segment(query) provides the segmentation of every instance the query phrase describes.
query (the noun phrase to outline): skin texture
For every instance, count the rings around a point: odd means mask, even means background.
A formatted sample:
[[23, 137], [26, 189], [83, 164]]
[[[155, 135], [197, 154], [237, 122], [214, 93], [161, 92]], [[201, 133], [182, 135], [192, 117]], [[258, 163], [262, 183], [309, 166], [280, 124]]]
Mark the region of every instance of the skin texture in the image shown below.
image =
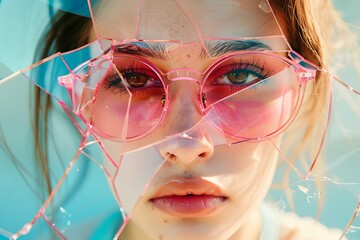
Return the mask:
[[[202, 116], [198, 106], [198, 84], [187, 81], [178, 81], [170, 84], [169, 91], [171, 102], [166, 116], [155, 131], [142, 139], [121, 146], [104, 140], [103, 144], [114, 162], [105, 161], [105, 168], [109, 175], [110, 186], [122, 205], [131, 217], [119, 239], [245, 239], [258, 239], [261, 233], [261, 218], [258, 208], [269, 188], [275, 171], [279, 154], [273, 145], [281, 143], [281, 135], [269, 141], [236, 144], [232, 146], [225, 144], [232, 140], [222, 134], [210, 135], [201, 124], [190, 132], [188, 137], [178, 135], [159, 141], [166, 136], [189, 129], [196, 125]], [[172, 69], [190, 67], [202, 72], [215, 60], [198, 60], [203, 45], [197, 41], [193, 44], [188, 44], [196, 39], [197, 35], [190, 21], [180, 12], [173, 10], [174, 6], [165, 4], [163, 8], [154, 8], [153, 16], [148, 17], [152, 22], [140, 26], [139, 37], [161, 39], [178, 39], [185, 44], [166, 49], [166, 60], [146, 58], [164, 73]], [[180, 181], [183, 185], [192, 188], [188, 182], [200, 180], [211, 183], [211, 188], [219, 190], [220, 194], [227, 199], [212, 211], [198, 214], [174, 213], [165, 212], [157, 207], [152, 200], [163, 186], [172, 182]], [[119, 13], [111, 15], [109, 5], [105, 5], [96, 13], [96, 20], [99, 36], [111, 36], [119, 40], [136, 35], [134, 28], [137, 19], [125, 12], [121, 14], [127, 8], [118, 8]], [[229, 7], [219, 13], [225, 21], [248, 22], [237, 29], [236, 34], [249, 36], [258, 35], [277, 35], [280, 31], [274, 21], [265, 21], [269, 15], [264, 15], [265, 28], [259, 28], [261, 18], [258, 14], [251, 22], [251, 15], [236, 12], [236, 8]], [[142, 154], [132, 159], [125, 156], [119, 170], [117, 168], [122, 150], [130, 151], [153, 142], [157, 144], [141, 150]], [[206, 30], [215, 36], [223, 36], [234, 32], [233, 25], [222, 24], [225, 26]], [[219, 22], [209, 16], [199, 14], [196, 22], [206, 22], [206, 26], [216, 26]], [[282, 37], [269, 43], [270, 48], [287, 50], [288, 46]], [[107, 92], [100, 88], [98, 93], [100, 97]], [[195, 5], [195, 12], [199, 12], [201, 5]], [[169, 20], [167, 24], [158, 24], [165, 19]], [[183, 26], [180, 30], [170, 26]], [[94, 116], [103, 114], [100, 109]], [[128, 8], [134, 8], [128, 0]], [[247, 13], [242, 7], [237, 10]], [[151, 180], [144, 192], [145, 184]], [[159, 32], [159, 37], [153, 34]]]
[[[313, 10], [313, 1], [309, 0], [299, 1], [281, 1], [272, 0], [272, 4], [278, 3], [278, 10], [285, 14], [286, 24], [283, 23], [283, 18], [278, 18], [282, 28], [289, 31], [289, 34], [285, 33], [293, 49], [312, 62], [323, 67], [326, 55], [331, 53], [331, 46], [328, 46], [328, 31], [341, 30], [336, 32], [342, 33], [346, 27], [342, 26], [342, 22], [339, 17], [329, 5], [330, 1], [316, 1], [316, 5], [320, 6], [317, 10]], [[131, 169], [129, 164], [122, 164], [119, 170], [121, 174], [115, 174], [116, 166], [110, 161], [104, 161], [106, 171], [108, 171], [110, 185], [114, 189], [114, 193], [122, 199], [127, 213], [130, 213], [133, 208], [145, 185], [160, 164], [162, 164], [162, 158], [159, 152], [152, 152], [153, 156], [158, 159], [149, 162], [149, 154], [144, 154], [140, 157], [134, 158], [123, 162], [132, 163], [133, 167]], [[49, 33], [42, 58], [50, 55], [50, 46], [56, 46], [53, 53], [58, 51], [63, 52], [76, 48], [88, 43], [88, 33], [91, 27], [90, 19], [87, 18], [79, 19], [79, 16], [69, 16], [65, 14], [53, 27]], [[105, 20], [113, 19], [114, 16], [119, 16], [119, 24], [115, 21], [110, 21], [109, 27], [107, 31], [102, 28], [99, 34], [105, 37], [109, 36], [121, 41], [125, 38], [132, 39], [136, 38], [134, 25], [136, 17], [129, 5], [133, 4], [133, 9], [137, 9], [138, 3], [135, 1], [116, 1], [116, 3], [109, 1], [102, 2], [110, 2], [107, 9], [106, 14], [102, 14], [102, 18], [97, 19], [97, 25], [102, 22], [107, 24]], [[36, 146], [41, 162], [41, 167], [45, 177], [47, 177], [48, 191], [50, 195], [51, 190], [50, 181], [48, 177], [47, 162], [45, 158], [46, 151], [43, 152], [41, 145], [42, 137], [46, 140], [46, 136], [41, 135], [43, 123], [45, 126], [43, 132], [47, 132], [47, 122], [41, 122], [43, 112], [45, 120], [52, 103], [47, 98], [47, 101], [39, 101], [41, 94], [37, 94], [37, 102], [35, 112], [35, 124], [35, 134]], [[306, 115], [300, 120], [301, 126], [306, 133], [310, 132], [314, 125], [314, 119], [318, 119], [319, 114], [314, 114], [321, 112], [329, 90], [327, 85], [328, 81], [321, 76], [317, 76], [317, 87], [321, 95], [316, 99], [321, 99], [318, 104], [310, 104], [310, 114]], [[123, 234], [124, 239], [137, 239], [156, 238], [165, 237], [162, 235], [157, 235], [149, 236], [146, 232], [142, 231], [145, 236], [134, 236], [133, 233], [140, 234], [141, 225], [131, 220], [126, 230], [127, 235]], [[211, 22], [208, 26], [216, 31], [223, 30], [226, 32], [226, 25], [233, 31], [236, 29], [240, 30], [236, 33], [243, 32], [243, 29], [238, 27], [250, 23], [249, 18], [245, 18], [245, 21], [237, 22], [236, 27], [232, 27], [223, 21]], [[310, 232], [308, 227], [300, 229], [299, 222], [297, 218], [289, 232], [285, 231], [284, 235], [288, 236], [280, 239], [289, 239], [290, 236], [296, 238], [301, 233], [315, 233], [312, 227]], [[164, 34], [162, 38], [167, 38], [169, 31], [163, 31], [159, 24], [155, 24], [157, 29], [145, 27], [142, 30], [150, 29], [146, 35], [144, 31], [142, 36], [152, 34]], [[165, 23], [170, 26], [181, 26], [175, 21], [168, 21], [172, 16], [176, 16], [173, 10], [168, 12]], [[122, 147], [115, 143], [111, 152], [114, 156], [112, 160], [116, 162], [119, 157], [117, 149]], [[124, 192], [120, 184], [125, 180], [129, 179], [131, 183], [131, 192], [127, 185]], [[312, 238], [317, 238], [332, 239], [337, 237], [330, 237], [322, 233], [318, 237], [312, 236]], [[303, 148], [295, 141], [296, 149], [301, 153]], [[301, 142], [313, 141], [310, 134]], [[252, 239], [248, 234], [246, 237], [233, 237], [236, 239]], [[174, 27], [171, 37], [178, 38], [182, 38], [174, 32]], [[135, 191], [134, 187], [137, 183], [142, 190]], [[248, 225], [252, 224], [251, 217], [245, 220]], [[226, 13], [232, 21], [236, 19], [227, 12]], [[286, 173], [283, 178], [284, 182], [288, 181], [288, 177]], [[247, 227], [243, 225], [239, 228], [239, 232]], [[194, 31], [191, 31], [186, 35], [193, 36]], [[95, 40], [95, 34], [93, 31], [91, 40]], [[122, 169], [131, 171], [126, 175]], [[40, 103], [46, 106], [45, 110], [42, 109]], [[110, 144], [106, 144], [107, 148], [110, 152]], [[337, 23], [329, 26], [329, 22]], [[281, 229], [287, 229], [282, 224]], [[101, 10], [97, 16], [101, 17]], [[159, 5], [154, 5], [155, 8], [159, 8]], [[217, 151], [218, 145], [213, 148]], [[255, 223], [260, 221], [255, 218]], [[284, 223], [289, 223], [288, 218]], [[126, 30], [124, 26], [130, 26]], [[146, 176], [144, 172], [150, 172]], [[342, 36], [347, 34], [336, 34]], [[209, 22], [210, 17], [205, 22]], [[316, 108], [319, 104], [321, 108]], [[158, 151], [158, 147], [153, 149]], [[125, 237], [130, 235], [135, 237]], [[179, 117], [183, 119], [184, 115]], [[143, 22], [147, 22], [146, 18]], [[72, 31], [76, 28], [76, 32]], [[186, 34], [182, 34], [184, 38]], [[271, 31], [271, 28], [267, 27]]]

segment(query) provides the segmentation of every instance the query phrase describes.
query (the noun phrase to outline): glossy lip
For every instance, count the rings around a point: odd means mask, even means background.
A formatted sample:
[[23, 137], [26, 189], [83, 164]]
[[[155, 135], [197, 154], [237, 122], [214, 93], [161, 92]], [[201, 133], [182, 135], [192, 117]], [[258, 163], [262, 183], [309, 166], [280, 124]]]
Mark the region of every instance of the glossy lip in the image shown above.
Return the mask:
[[206, 216], [211, 214], [224, 205], [228, 198], [223, 192], [221, 187], [203, 179], [199, 178], [193, 178], [189, 179], [181, 178], [176, 178], [166, 182], [162, 185], [160, 187], [156, 193], [150, 198], [149, 202], [155, 207], [165, 213], [173, 216], [188, 217], [195, 217]]

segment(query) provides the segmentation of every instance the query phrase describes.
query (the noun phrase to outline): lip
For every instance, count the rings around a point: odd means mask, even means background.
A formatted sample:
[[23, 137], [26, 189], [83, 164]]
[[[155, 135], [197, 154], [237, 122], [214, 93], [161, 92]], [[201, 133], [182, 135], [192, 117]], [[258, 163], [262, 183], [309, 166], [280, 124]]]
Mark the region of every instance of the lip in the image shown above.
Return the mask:
[[150, 198], [149, 202], [156, 208], [169, 215], [185, 217], [196, 217], [209, 215], [213, 213], [224, 205], [228, 198], [223, 192], [221, 187], [203, 179], [199, 178], [186, 179], [184, 178], [177, 178], [169, 181], [160, 186], [157, 192]]

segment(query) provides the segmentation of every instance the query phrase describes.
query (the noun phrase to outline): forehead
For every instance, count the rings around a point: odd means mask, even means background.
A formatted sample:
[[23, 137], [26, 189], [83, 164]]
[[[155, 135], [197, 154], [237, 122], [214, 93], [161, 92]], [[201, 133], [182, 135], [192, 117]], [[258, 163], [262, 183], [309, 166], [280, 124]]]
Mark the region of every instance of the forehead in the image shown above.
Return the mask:
[[218, 39], [226, 40], [237, 39], [246, 39], [250, 38], [259, 40], [273, 38], [277, 38], [284, 41], [281, 29], [271, 10], [266, 0], [173, 0], [174, 1], [165, 0], [161, 1], [157, 0], [108, 0], [106, 1], [97, 1], [97, 4], [93, 6], [94, 22], [96, 29], [96, 34], [101, 37], [107, 37], [112, 38], [120, 42], [126, 39], [147, 40], [176, 40], [186, 44], [187, 43]]

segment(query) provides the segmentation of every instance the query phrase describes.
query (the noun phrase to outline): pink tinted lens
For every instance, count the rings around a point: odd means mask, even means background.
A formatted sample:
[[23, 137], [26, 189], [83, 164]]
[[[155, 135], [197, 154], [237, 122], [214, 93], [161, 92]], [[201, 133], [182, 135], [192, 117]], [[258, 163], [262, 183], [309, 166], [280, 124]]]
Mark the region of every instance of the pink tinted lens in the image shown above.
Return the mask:
[[213, 109], [219, 118], [215, 121], [218, 128], [235, 138], [252, 139], [269, 135], [275, 132], [284, 126], [288, 121], [295, 110], [299, 94], [299, 82], [296, 74], [293, 68], [284, 59], [272, 55], [260, 54], [245, 54], [232, 57], [225, 60], [220, 63], [208, 74], [203, 86], [203, 93], [205, 93], [207, 104], [207, 108]]
[[129, 139], [138, 137], [152, 130], [160, 122], [163, 112], [163, 102], [165, 94], [165, 88], [160, 76], [149, 64], [135, 58], [121, 56], [114, 56], [113, 65], [111, 69], [108, 73], [97, 86], [92, 117], [92, 123], [96, 130], [104, 134], [112, 137]]

